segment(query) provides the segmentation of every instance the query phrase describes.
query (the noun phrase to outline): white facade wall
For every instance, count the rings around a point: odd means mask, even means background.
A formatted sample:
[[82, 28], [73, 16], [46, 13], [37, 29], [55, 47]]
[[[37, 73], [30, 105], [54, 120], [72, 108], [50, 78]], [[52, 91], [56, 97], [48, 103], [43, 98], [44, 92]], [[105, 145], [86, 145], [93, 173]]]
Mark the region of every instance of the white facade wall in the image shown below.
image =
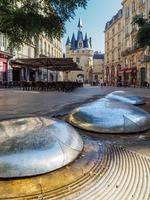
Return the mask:
[[[83, 71], [78, 71], [74, 72], [76, 71], [70, 72], [68, 74], [68, 80], [71, 81], [75, 81], [79, 80], [84, 81], [82, 80], [87, 81], [89, 81], [89, 74], [91, 69], [93, 69], [93, 52], [94, 54], [93, 50], [85, 49], [79, 49], [77, 50], [73, 50], [67, 51], [66, 57], [71, 58], [73, 58], [73, 61], [76, 62]], [[80, 78], [80, 75], [83, 75], [84, 78]], [[65, 78], [66, 80], [66, 75]]]

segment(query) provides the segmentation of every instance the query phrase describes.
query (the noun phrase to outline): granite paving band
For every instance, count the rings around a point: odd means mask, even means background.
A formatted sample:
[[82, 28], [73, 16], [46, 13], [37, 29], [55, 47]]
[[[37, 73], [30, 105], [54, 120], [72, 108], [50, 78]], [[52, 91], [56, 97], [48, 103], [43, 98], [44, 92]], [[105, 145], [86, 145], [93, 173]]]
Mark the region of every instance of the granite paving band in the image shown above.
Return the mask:
[[[101, 143], [95, 142], [91, 144], [86, 139], [85, 144], [85, 148], [83, 153], [77, 161], [73, 163], [69, 166], [70, 170], [62, 169], [62, 173], [66, 175], [66, 179], [63, 184], [57, 184], [51, 188], [50, 182], [46, 187], [42, 184], [42, 176], [38, 178], [41, 182], [41, 187], [36, 190], [32, 193], [18, 196], [8, 196], [5, 198], [0, 196], [0, 199], [27, 200], [32, 200], [36, 199], [45, 200], [150, 200], [150, 158], [141, 155], [118, 146], [109, 145], [105, 145]], [[56, 171], [50, 176], [48, 180], [53, 182], [53, 179], [60, 177], [60, 183], [62, 182], [60, 174]], [[13, 182], [12, 180], [8, 188], [10, 190], [12, 186]], [[26, 183], [30, 182], [27, 178]], [[0, 183], [0, 193], [1, 191], [1, 185]], [[58, 177], [54, 175], [56, 173]], [[20, 182], [24, 180], [18, 180]]]

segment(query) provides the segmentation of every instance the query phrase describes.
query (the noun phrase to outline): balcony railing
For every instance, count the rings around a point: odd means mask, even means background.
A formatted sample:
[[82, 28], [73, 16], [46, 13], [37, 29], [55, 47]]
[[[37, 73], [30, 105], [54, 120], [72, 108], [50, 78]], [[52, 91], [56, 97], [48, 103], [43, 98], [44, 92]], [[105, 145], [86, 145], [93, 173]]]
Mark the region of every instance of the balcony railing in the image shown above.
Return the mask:
[[150, 62], [150, 56], [146, 55], [142, 58], [141, 63], [145, 63]]
[[138, 46], [135, 46], [127, 48], [123, 51], [122, 52], [121, 54], [123, 57], [131, 54], [136, 52], [136, 51], [140, 49]]

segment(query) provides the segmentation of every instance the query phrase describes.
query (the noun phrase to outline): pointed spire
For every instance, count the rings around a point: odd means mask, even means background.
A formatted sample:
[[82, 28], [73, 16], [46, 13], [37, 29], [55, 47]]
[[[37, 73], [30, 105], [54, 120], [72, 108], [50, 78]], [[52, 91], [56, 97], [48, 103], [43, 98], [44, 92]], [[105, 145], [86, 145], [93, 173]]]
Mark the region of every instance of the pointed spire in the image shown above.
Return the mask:
[[79, 17], [78, 28], [81, 29], [82, 29], [83, 26], [82, 21]]
[[69, 35], [66, 43], [66, 45], [67, 47], [70, 43], [70, 38]]
[[74, 49], [72, 50], [76, 49], [76, 43], [75, 34], [73, 33], [71, 41], [71, 49]]
[[84, 44], [84, 48], [90, 48], [89, 39], [88, 38], [88, 34], [86, 32], [85, 37]]
[[83, 42], [84, 38], [83, 40], [83, 35], [82, 31], [78, 31], [77, 42], [80, 42], [78, 41]]
[[85, 36], [85, 40], [88, 40], [88, 34], [86, 32]]
[[90, 36], [89, 40], [90, 46], [92, 49], [92, 38]]

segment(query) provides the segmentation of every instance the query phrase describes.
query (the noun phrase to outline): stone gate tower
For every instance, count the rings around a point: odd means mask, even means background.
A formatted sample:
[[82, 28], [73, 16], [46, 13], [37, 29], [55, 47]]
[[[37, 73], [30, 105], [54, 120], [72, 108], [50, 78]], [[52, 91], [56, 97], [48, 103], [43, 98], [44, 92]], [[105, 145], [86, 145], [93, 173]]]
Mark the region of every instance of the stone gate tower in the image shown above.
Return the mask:
[[77, 28], [78, 28], [77, 38], [73, 32], [72, 37], [72, 38], [68, 37], [66, 44], [66, 57], [73, 58], [74, 61], [78, 63], [78, 64], [82, 69], [84, 71], [70, 72], [68, 74], [68, 79], [74, 81], [78, 80], [79, 81], [84, 81], [88, 82], [92, 81], [93, 63], [93, 56], [94, 52], [92, 49], [92, 40], [90, 36], [89, 38], [87, 33], [86, 32], [84, 36], [83, 34], [83, 30], [82, 32], [83, 26], [81, 19], [80, 18], [78, 24]]

